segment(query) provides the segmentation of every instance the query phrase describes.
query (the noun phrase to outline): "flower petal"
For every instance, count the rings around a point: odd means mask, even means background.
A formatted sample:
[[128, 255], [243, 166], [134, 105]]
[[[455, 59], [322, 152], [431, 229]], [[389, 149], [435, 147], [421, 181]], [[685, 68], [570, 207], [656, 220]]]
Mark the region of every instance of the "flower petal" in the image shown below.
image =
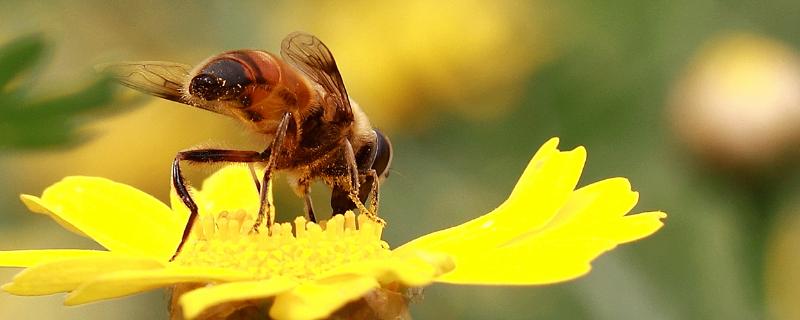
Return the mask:
[[580, 188], [573, 193], [548, 226], [550, 228], [564, 224], [574, 220], [586, 219], [597, 220], [612, 217], [618, 217], [624, 215], [632, 209], [638, 201], [638, 193], [631, 190], [630, 182], [624, 178], [609, 178]]
[[67, 249], [51, 249], [47, 250], [26, 250], [4, 251], [0, 251], [0, 266], [5, 267], [30, 267], [39, 264], [82, 257], [102, 257], [111, 254], [109, 251], [87, 250]]
[[184, 319], [193, 319], [208, 309], [221, 304], [244, 300], [259, 299], [263, 299], [271, 297], [291, 289], [298, 285], [297, 281], [281, 277], [276, 277], [265, 280], [225, 283], [206, 287], [193, 290], [181, 296], [179, 302], [182, 307]]
[[274, 319], [292, 319], [299, 320], [324, 318], [351, 301], [358, 299], [379, 286], [378, 282], [371, 277], [355, 275], [340, 275], [311, 282], [304, 283], [287, 292], [282, 293], [277, 296], [269, 313]]
[[132, 187], [99, 177], [68, 177], [46, 189], [41, 198], [22, 194], [21, 199], [32, 211], [48, 214], [65, 227], [93, 239], [108, 249], [118, 253], [149, 256], [164, 260], [169, 259], [177, 246], [185, 220], [181, 221], [163, 204], [151, 196]]
[[585, 150], [581, 147], [567, 152], [562, 152], [555, 149], [559, 139], [553, 138], [543, 145], [531, 160], [508, 199], [496, 209], [489, 213], [460, 225], [426, 235], [401, 246], [398, 250], [412, 249], [440, 251], [446, 251], [465, 246], [463, 242], [469, 242], [472, 246], [469, 250], [478, 251], [484, 248], [491, 248], [511, 240], [524, 233], [541, 228], [552, 219], [571, 195], [580, 176], [586, 156]]
[[84, 283], [71, 292], [65, 300], [65, 305], [74, 305], [125, 296], [171, 285], [181, 283], [206, 283], [249, 280], [250, 276], [244, 273], [228, 269], [191, 267], [177, 267], [169, 266], [165, 268], [148, 270], [125, 270], [103, 275]]
[[410, 287], [419, 287], [424, 286], [430, 283], [439, 276], [450, 271], [454, 268], [453, 260], [447, 255], [436, 253], [432, 253], [417, 251], [406, 251], [406, 252], [395, 254], [390, 259], [381, 259], [371, 260], [348, 264], [344, 265], [325, 274], [331, 276], [339, 274], [348, 274], [368, 276], [375, 279], [384, 284], [398, 282]]
[[120, 270], [141, 270], [163, 268], [163, 263], [149, 258], [137, 258], [109, 253], [101, 256], [82, 257], [65, 260], [60, 260], [37, 265], [24, 270], [16, 275], [11, 283], [7, 284], [2, 287], [5, 291], [17, 295], [43, 295], [73, 290], [82, 283], [103, 274]]
[[594, 183], [573, 192], [570, 198], [547, 225], [542, 228], [531, 230], [519, 235], [503, 245], [508, 245], [534, 237], [553, 236], [557, 237], [564, 233], [572, 233], [579, 235], [598, 234], [606, 231], [597, 226], [604, 224], [610, 224], [623, 216], [633, 208], [638, 200], [638, 193], [631, 191], [629, 180], [622, 178], [613, 178]]
[[45, 206], [42, 200], [38, 197], [30, 195], [24, 194], [20, 194], [20, 200], [25, 204], [28, 209], [35, 213], [38, 213], [50, 216], [51, 218], [64, 228], [74, 233], [84, 237], [91, 238], [90, 236], [85, 234], [74, 225], [55, 214], [49, 209]]
[[[619, 234], [609, 237], [598, 234], [579, 235], [571, 234], [572, 238], [564, 238], [570, 235], [565, 234], [558, 238], [533, 238], [526, 241], [480, 254], [456, 256], [456, 270], [441, 277], [436, 282], [460, 284], [505, 285], [526, 285], [547, 284], [570, 280], [581, 276], [589, 272], [591, 268], [590, 262], [601, 254], [612, 249], [621, 243], [630, 241], [650, 235], [662, 226], [660, 220], [666, 216], [663, 212], [649, 212], [621, 218], [612, 228], [625, 229], [624, 240], [618, 238]], [[595, 226], [600, 229], [605, 228], [606, 224]]]
[[206, 213], [217, 214], [223, 211], [237, 211], [244, 208], [245, 212], [254, 213], [258, 212], [260, 203], [259, 194], [249, 169], [247, 166], [239, 165], [229, 165], [217, 171], [205, 180], [199, 193], [203, 200], [200, 209], [201, 213]]
[[659, 212], [625, 216], [637, 202], [638, 194], [630, 190], [630, 183], [624, 178], [607, 179], [573, 191], [585, 161], [585, 150], [581, 147], [569, 152], [561, 152], [556, 149], [557, 139], [550, 139], [534, 156], [507, 201], [490, 213], [461, 225], [424, 236], [398, 248], [396, 252], [417, 249], [443, 253], [452, 256], [456, 266], [453, 271], [444, 275], [436, 281], [467, 284], [525, 285], [550, 283], [572, 279], [589, 271], [591, 261], [604, 252], [613, 249], [616, 245], [644, 237], [658, 230], [664, 224], [659, 220], [667, 216]]
[[613, 239], [618, 243], [621, 244], [641, 239], [654, 233], [664, 225], [663, 221], [667, 216], [666, 212], [656, 211], [650, 211], [626, 216], [622, 218], [622, 222], [612, 225], [609, 229], [605, 230], [606, 237]]
[[456, 269], [452, 272], [444, 275], [438, 280], [443, 282], [467, 284], [493, 284], [516, 285], [544, 284], [568, 280], [581, 276], [590, 270], [590, 262], [604, 252], [612, 249], [619, 244], [635, 240], [652, 234], [664, 224], [659, 220], [667, 216], [660, 212], [653, 212], [624, 216], [636, 204], [637, 196], [635, 192], [630, 191], [627, 180], [618, 178], [605, 180], [577, 190], [552, 221], [545, 227], [522, 234], [494, 249], [477, 252], [468, 249], [471, 243], [465, 243], [461, 249], [454, 247], [447, 251], [456, 261]]

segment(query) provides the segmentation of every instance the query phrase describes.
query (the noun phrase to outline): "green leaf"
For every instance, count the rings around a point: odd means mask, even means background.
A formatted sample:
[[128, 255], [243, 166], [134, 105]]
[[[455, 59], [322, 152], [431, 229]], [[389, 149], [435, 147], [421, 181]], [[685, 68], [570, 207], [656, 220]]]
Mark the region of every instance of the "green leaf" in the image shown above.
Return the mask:
[[44, 38], [41, 34], [33, 34], [17, 38], [6, 44], [0, 47], [0, 90], [4, 90], [8, 84], [22, 73], [35, 65], [43, 56], [48, 46]]
[[[122, 101], [114, 96], [116, 88], [110, 76], [104, 76], [79, 89], [75, 92], [48, 97], [33, 99], [27, 90], [8, 89], [20, 80], [23, 74], [39, 61], [49, 47], [43, 36], [37, 34], [18, 38], [0, 48], [0, 150], [9, 149], [35, 149], [58, 146], [69, 146], [86, 140], [91, 135], [81, 131], [81, 125], [88, 121], [126, 109], [136, 101]], [[34, 79], [35, 75], [25, 75]]]

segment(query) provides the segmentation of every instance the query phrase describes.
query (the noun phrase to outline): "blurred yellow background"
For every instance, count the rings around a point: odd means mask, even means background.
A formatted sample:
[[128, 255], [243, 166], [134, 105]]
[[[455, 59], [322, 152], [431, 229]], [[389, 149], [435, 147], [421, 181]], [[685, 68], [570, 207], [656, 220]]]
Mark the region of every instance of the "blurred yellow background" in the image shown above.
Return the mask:
[[[536, 148], [551, 136], [560, 136], [565, 148], [585, 144], [589, 153], [584, 183], [611, 176], [626, 176], [641, 194], [638, 210], [664, 210], [671, 213], [663, 233], [600, 258], [589, 276], [567, 284], [532, 288], [432, 286], [426, 289], [424, 299], [411, 307], [418, 319], [800, 319], [798, 281], [800, 218], [800, 173], [796, 152], [800, 135], [800, 32], [793, 17], [800, 16], [800, 2], [772, 1], [768, 4], [706, 1], [527, 1], [476, 1], [440, 2], [415, 0], [374, 2], [356, 0], [264, 3], [260, 1], [223, 2], [99, 1], [0, 2], [0, 44], [30, 33], [42, 33], [51, 46], [47, 57], [30, 75], [31, 100], [72, 92], [95, 80], [94, 64], [127, 60], [165, 60], [194, 64], [225, 49], [250, 48], [277, 52], [283, 36], [299, 29], [316, 35], [332, 49], [352, 97], [359, 102], [374, 124], [392, 138], [396, 154], [392, 176], [382, 190], [382, 214], [390, 223], [385, 237], [393, 245], [484, 213], [502, 201]], [[43, 188], [67, 175], [101, 176], [129, 184], [166, 200], [171, 160], [178, 150], [200, 146], [261, 150], [265, 144], [228, 118], [120, 89], [119, 100], [135, 106], [80, 126], [90, 138], [75, 146], [34, 150], [0, 149], [0, 249], [92, 247], [97, 245], [68, 233], [41, 216], [29, 214], [17, 200], [19, 193], [39, 194]], [[156, 292], [77, 308], [60, 306], [61, 297], [23, 298], [0, 293], [0, 319], [142, 319], [167, 318], [165, 294]], [[276, 186], [278, 206], [301, 213], [302, 203], [280, 182]], [[327, 210], [324, 187], [315, 191], [317, 211]], [[198, 183], [210, 170], [190, 169], [189, 178]], [[15, 270], [1, 270], [0, 275], [9, 280]]]

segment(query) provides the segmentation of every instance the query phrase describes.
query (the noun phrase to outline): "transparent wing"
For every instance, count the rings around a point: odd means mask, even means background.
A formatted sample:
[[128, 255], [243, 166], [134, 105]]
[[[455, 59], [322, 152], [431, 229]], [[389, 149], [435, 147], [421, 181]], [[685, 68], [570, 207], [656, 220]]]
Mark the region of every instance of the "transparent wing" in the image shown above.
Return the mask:
[[353, 121], [353, 116], [348, 95], [336, 63], [329, 49], [319, 39], [312, 35], [300, 32], [294, 32], [286, 37], [282, 42], [281, 49], [281, 55], [283, 59], [291, 64], [306, 75], [310, 79], [320, 85], [325, 92], [323, 98], [326, 104], [325, 108], [335, 107], [335, 117], [342, 121]]
[[125, 62], [106, 64], [97, 66], [98, 71], [109, 74], [123, 85], [151, 95], [175, 101], [184, 103], [182, 96], [181, 89], [189, 77], [189, 73], [193, 66], [178, 63], [158, 61], [138, 61], [136, 62]]

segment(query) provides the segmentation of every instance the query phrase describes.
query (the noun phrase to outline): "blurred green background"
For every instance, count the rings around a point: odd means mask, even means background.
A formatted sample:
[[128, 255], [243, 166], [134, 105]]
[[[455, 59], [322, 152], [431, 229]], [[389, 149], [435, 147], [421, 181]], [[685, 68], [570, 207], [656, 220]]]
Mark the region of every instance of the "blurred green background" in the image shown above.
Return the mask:
[[[590, 275], [569, 283], [530, 288], [433, 285], [425, 290], [424, 299], [411, 307], [417, 319], [800, 319], [800, 175], [796, 152], [800, 135], [800, 30], [797, 26], [800, 2], [794, 1], [534, 1], [450, 2], [407, 1], [283, 2], [265, 4], [260, 1], [223, 2], [97, 1], [0, 2], [0, 43], [6, 44], [0, 57], [0, 249], [96, 247], [91, 242], [68, 233], [44, 217], [30, 214], [17, 200], [20, 193], [39, 194], [45, 187], [67, 175], [102, 175], [167, 199], [170, 163], [177, 150], [203, 145], [259, 150], [265, 145], [228, 118], [110, 86], [91, 71], [94, 64], [127, 60], [164, 60], [193, 63], [227, 49], [256, 48], [277, 52], [282, 36], [299, 29], [317, 35], [333, 50], [351, 95], [361, 104], [374, 123], [391, 137], [396, 151], [392, 176], [382, 189], [382, 214], [390, 223], [385, 236], [394, 247], [423, 234], [462, 222], [490, 210], [506, 197], [535, 150], [551, 136], [560, 136], [563, 150], [584, 144], [590, 153], [581, 185], [613, 176], [627, 176], [641, 195], [636, 211], [663, 210], [670, 214], [662, 232], [598, 258]], [[165, 294], [155, 292], [76, 308], [61, 306], [62, 296], [27, 298], [0, 294], [0, 319], [166, 319]], [[283, 212], [301, 212], [302, 203], [279, 183], [276, 198]], [[317, 210], [325, 209], [325, 191], [317, 187]], [[209, 170], [196, 169], [189, 176], [198, 182]], [[0, 270], [1, 279], [10, 279], [16, 270]]]

